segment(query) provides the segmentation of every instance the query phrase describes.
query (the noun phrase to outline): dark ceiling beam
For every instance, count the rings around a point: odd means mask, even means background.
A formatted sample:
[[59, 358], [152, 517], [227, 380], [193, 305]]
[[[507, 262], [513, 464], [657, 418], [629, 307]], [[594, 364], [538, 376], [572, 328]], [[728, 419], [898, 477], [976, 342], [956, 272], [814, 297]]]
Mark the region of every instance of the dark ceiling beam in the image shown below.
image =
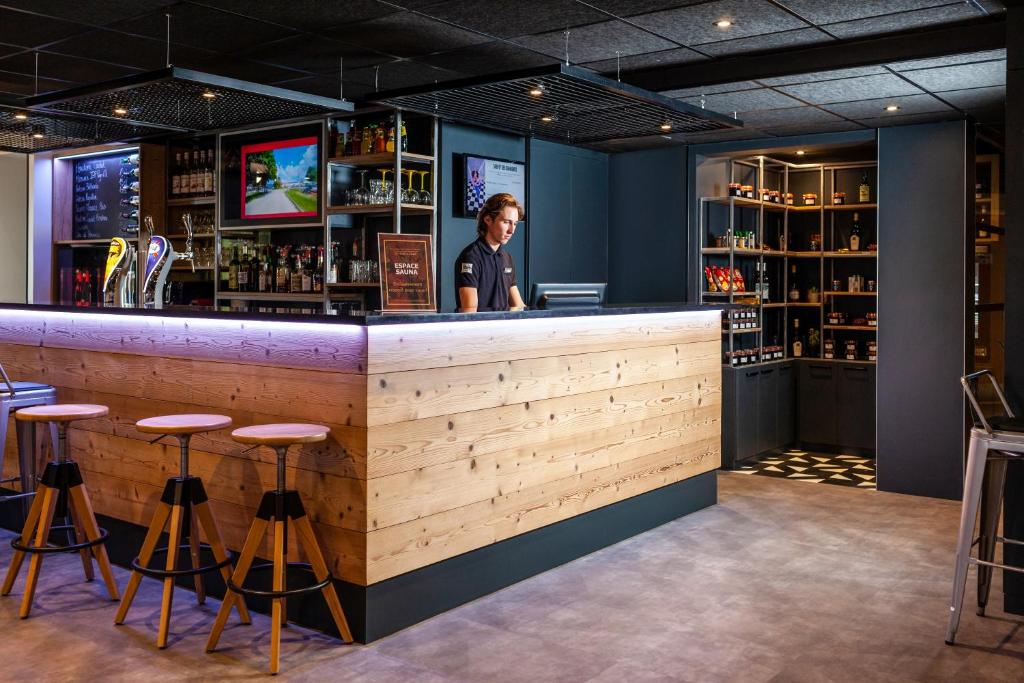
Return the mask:
[[922, 30], [903, 32], [874, 37], [837, 41], [810, 47], [745, 54], [741, 56], [624, 72], [621, 78], [638, 87], [658, 92], [725, 83], [865, 66], [1002, 48], [1006, 46], [1006, 26], [1004, 14], [989, 18]]

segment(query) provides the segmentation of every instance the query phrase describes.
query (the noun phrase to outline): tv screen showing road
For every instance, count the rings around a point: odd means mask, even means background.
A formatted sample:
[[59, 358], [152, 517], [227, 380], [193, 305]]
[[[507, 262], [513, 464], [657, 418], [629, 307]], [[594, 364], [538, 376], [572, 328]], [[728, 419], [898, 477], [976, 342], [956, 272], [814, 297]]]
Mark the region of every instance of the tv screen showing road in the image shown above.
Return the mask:
[[243, 173], [242, 192], [242, 218], [251, 219], [314, 216], [318, 214], [318, 148], [316, 136], [283, 141], [246, 145], [241, 148]]

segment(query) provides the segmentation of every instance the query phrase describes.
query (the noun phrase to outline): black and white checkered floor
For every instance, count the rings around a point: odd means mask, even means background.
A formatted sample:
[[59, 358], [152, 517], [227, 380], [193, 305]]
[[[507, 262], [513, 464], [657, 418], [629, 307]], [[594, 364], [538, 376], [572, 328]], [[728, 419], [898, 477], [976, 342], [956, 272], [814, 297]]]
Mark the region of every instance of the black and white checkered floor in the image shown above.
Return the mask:
[[742, 474], [755, 474], [815, 483], [825, 483], [874, 490], [876, 486], [875, 460], [854, 455], [813, 453], [797, 450], [787, 450], [779, 453], [764, 455], [744, 462], [736, 471]]

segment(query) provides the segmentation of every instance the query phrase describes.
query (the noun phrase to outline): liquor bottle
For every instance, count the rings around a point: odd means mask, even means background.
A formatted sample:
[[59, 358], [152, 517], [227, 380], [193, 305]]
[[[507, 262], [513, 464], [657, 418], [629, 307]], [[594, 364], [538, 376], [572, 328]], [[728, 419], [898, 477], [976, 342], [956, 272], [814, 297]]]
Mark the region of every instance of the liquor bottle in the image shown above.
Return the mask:
[[373, 149], [374, 153], [385, 153], [387, 150], [387, 141], [386, 143], [387, 135], [384, 125], [382, 124], [376, 127], [376, 131]]
[[183, 162], [180, 167], [179, 180], [180, 191], [178, 196], [182, 198], [186, 198], [190, 195], [189, 180], [189, 175], [191, 166], [190, 161], [190, 153], [186, 151], [183, 154]]
[[363, 127], [362, 131], [360, 149], [360, 154], [369, 154], [372, 150], [375, 133], [375, 126], [368, 125]]
[[202, 165], [206, 162], [200, 156], [200, 152], [193, 151], [193, 167], [190, 176], [190, 187], [192, 196], [200, 196], [202, 193]]
[[139, 197], [136, 195], [130, 197], [122, 198], [120, 201], [121, 206], [126, 207], [139, 207]]
[[303, 271], [302, 266], [301, 255], [297, 249], [294, 258], [294, 265], [291, 271], [291, 274], [289, 286], [289, 291], [293, 293], [302, 293], [303, 277]]
[[122, 166], [131, 165], [137, 165], [139, 162], [139, 153], [135, 153], [128, 156], [121, 158], [121, 162]]
[[134, 181], [125, 185], [122, 190], [138, 194], [140, 191], [140, 184], [138, 181]]
[[212, 163], [213, 159], [212, 154], [204, 154], [203, 176], [202, 177], [203, 183], [202, 192], [204, 196], [209, 196], [212, 194], [213, 186], [213, 174]]
[[243, 242], [241, 248], [241, 255], [239, 259], [236, 251], [236, 256], [233, 262], [236, 269], [237, 291], [244, 292], [250, 291], [249, 284], [249, 260], [247, 250], [247, 244]]
[[134, 208], [134, 210], [123, 212], [122, 211], [120, 215], [122, 219], [138, 221], [138, 210]]
[[120, 177], [124, 179], [129, 179], [136, 178], [136, 179], [140, 177], [140, 171], [137, 166], [133, 167], [126, 166], [122, 166], [120, 172]]
[[312, 274], [312, 290], [316, 293], [320, 293], [323, 291], [324, 277], [324, 247], [320, 245], [317, 249], [317, 264], [315, 269]]
[[171, 192], [173, 199], [181, 196], [181, 187], [180, 183], [181, 179], [181, 153], [179, 152], [175, 154], [175, 160], [171, 176]]
[[400, 140], [401, 151], [405, 152], [408, 151], [408, 136], [404, 119], [401, 125]]
[[249, 270], [249, 275], [250, 291], [254, 292], [265, 291], [260, 289], [259, 282], [262, 269], [262, 260], [260, 256], [260, 249], [255, 243], [251, 250], [251, 257], [248, 264]]
[[238, 255], [238, 247], [233, 247], [232, 257], [229, 263], [228, 274], [228, 291], [239, 291], [239, 269], [240, 263]]
[[279, 251], [275, 282], [275, 293], [286, 293], [290, 291], [290, 280], [291, 274], [287, 257], [287, 251], [285, 247], [281, 247]]
[[209, 193], [212, 197], [216, 192], [216, 175], [217, 177], [216, 159], [212, 149], [210, 149], [207, 156], [210, 175]]
[[794, 357], [802, 357], [803, 343], [800, 335], [799, 318], [793, 318], [792, 355]]
[[352, 120], [350, 123], [349, 132], [346, 144], [346, 155], [355, 155], [360, 154], [362, 142], [362, 133], [361, 129], [357, 127], [356, 121]]
[[390, 153], [395, 151], [395, 142], [396, 138], [395, 121], [394, 116], [391, 116], [389, 121], [385, 146], [385, 151]]
[[859, 186], [859, 203], [870, 203], [870, 189], [868, 175], [867, 171], [865, 170], [862, 176], [861, 182]]
[[979, 208], [979, 212], [977, 230], [977, 238], [981, 238], [984, 239], [989, 237], [990, 235], [988, 228], [989, 223], [987, 206], [981, 205]]
[[853, 216], [853, 223], [850, 235], [850, 243], [849, 245], [850, 251], [860, 251], [861, 233], [861, 229], [859, 223], [859, 215], [855, 212]]

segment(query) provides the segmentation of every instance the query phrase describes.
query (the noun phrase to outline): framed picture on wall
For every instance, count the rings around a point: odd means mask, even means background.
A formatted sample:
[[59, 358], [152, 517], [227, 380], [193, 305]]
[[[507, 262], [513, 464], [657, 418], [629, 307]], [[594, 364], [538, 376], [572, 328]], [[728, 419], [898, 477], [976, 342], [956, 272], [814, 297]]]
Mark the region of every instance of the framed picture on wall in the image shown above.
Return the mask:
[[510, 193], [521, 203], [525, 205], [526, 185], [526, 165], [521, 162], [490, 158], [467, 154], [462, 156], [462, 163], [454, 166], [462, 171], [460, 199], [461, 215], [470, 218], [476, 217], [487, 198], [498, 193]]

